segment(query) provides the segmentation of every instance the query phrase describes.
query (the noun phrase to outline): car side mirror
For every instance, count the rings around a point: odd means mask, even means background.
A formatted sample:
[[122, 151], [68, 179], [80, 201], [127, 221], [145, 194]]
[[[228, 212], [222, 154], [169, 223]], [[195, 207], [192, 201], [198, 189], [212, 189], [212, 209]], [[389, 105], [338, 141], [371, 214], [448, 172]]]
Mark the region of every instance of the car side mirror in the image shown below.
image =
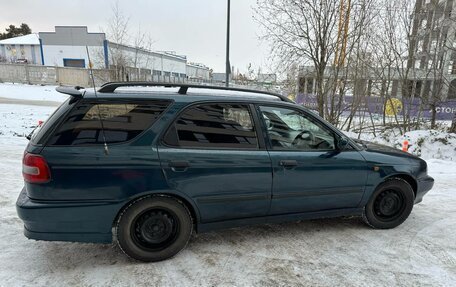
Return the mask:
[[347, 138], [345, 137], [339, 137], [337, 143], [337, 149], [339, 150], [343, 150], [348, 146], [349, 142]]

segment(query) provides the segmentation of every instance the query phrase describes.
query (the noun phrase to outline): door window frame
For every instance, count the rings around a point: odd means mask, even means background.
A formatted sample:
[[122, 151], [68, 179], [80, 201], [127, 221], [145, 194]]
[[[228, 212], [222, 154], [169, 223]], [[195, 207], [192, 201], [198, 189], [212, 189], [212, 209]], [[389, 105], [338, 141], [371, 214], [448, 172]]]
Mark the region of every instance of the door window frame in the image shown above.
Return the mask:
[[[260, 103], [255, 105], [259, 119], [261, 122], [262, 129], [264, 133], [266, 144], [268, 151], [296, 152], [342, 152], [346, 150], [338, 150], [337, 145], [338, 138], [343, 137], [338, 131], [331, 127], [321, 120], [313, 115], [312, 113], [298, 107], [273, 103]], [[321, 149], [309, 150], [293, 149], [289, 149], [273, 148], [266, 124], [262, 116], [261, 107], [273, 107], [292, 110], [296, 111], [302, 114], [312, 122], [316, 122], [320, 123], [322, 128], [326, 129], [327, 131], [333, 135], [335, 142], [334, 141], [335, 149]], [[351, 143], [348, 145], [352, 146]]]
[[[159, 145], [163, 147], [178, 149], [208, 150], [225, 150], [234, 151], [238, 150], [243, 151], [255, 151], [266, 150], [266, 144], [265, 137], [261, 123], [258, 114], [257, 110], [254, 104], [248, 102], [232, 101], [220, 101], [215, 100], [211, 101], [203, 101], [193, 102], [181, 108], [170, 120], [166, 125], [159, 137]], [[252, 125], [257, 139], [257, 148], [241, 148], [219, 147], [203, 147], [181, 146], [174, 146], [169, 144], [165, 142], [165, 138], [168, 132], [174, 124], [181, 116], [184, 113], [188, 110], [196, 106], [211, 105], [215, 104], [236, 105], [243, 105], [247, 107], [250, 113], [252, 121]]]

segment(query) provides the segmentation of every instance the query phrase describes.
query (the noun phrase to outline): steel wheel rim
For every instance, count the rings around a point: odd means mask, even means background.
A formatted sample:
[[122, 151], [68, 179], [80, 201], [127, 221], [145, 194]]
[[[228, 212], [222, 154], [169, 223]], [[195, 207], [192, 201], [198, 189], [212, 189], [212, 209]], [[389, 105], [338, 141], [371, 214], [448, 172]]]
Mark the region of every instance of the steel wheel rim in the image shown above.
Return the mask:
[[132, 238], [136, 245], [143, 250], [156, 252], [167, 248], [175, 242], [178, 236], [179, 225], [179, 221], [176, 215], [170, 210], [162, 208], [152, 208], [144, 211], [137, 215], [133, 221], [130, 232]]
[[395, 220], [400, 217], [405, 209], [406, 205], [405, 203], [405, 199], [402, 193], [396, 190], [389, 189], [381, 192], [376, 198], [374, 202], [374, 209], [373, 207], [374, 215], [380, 220], [386, 222]]

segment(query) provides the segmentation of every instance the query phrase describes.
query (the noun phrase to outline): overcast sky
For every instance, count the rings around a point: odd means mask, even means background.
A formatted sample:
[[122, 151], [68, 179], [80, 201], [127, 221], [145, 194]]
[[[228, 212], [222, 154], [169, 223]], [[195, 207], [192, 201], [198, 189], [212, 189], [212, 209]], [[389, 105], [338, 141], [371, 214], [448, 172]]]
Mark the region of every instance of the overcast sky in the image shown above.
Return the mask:
[[[149, 33], [154, 42], [153, 50], [171, 50], [187, 56], [189, 61], [203, 63], [212, 68], [217, 72], [224, 72], [225, 66], [226, 22], [226, 0], [119, 0], [119, 6], [124, 10], [124, 14], [130, 17], [130, 30], [134, 33], [140, 25], [142, 31]], [[99, 32], [106, 29], [107, 23], [112, 14], [112, 10], [115, 0], [80, 0], [76, 1], [52, 0], [16, 0], [12, 1], [2, 1], [0, 24], [1, 31], [10, 24], [18, 25], [23, 22], [28, 24], [34, 32], [54, 31], [54, 26], [65, 25], [73, 25], [88, 26], [89, 32]], [[260, 27], [252, 18], [253, 14], [252, 9], [256, 4], [256, 0], [231, 0], [231, 65], [243, 73], [250, 62], [256, 70], [260, 65], [266, 73], [270, 67], [267, 44], [259, 40]]]

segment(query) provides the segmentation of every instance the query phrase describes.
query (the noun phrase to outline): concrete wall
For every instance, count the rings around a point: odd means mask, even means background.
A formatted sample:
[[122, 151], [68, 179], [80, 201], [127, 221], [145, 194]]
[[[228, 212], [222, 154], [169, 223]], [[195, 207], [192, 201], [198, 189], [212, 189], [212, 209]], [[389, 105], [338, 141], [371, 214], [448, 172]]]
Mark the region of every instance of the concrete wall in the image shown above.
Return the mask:
[[[0, 82], [9, 82], [33, 84], [54, 85], [66, 85], [75, 86], [77, 85], [86, 87], [92, 85], [88, 69], [69, 68], [48, 66], [16, 64], [0, 64]], [[99, 85], [110, 80], [109, 70], [94, 70], [96, 85]]]
[[[92, 83], [89, 69], [73, 68], [35, 65], [15, 64], [0, 64], [0, 82], [9, 82], [31, 84], [54, 85], [59, 85], [91, 87]], [[159, 75], [152, 75], [151, 70], [128, 68], [126, 72], [128, 72], [130, 81], [148, 81], [174, 83], [180, 83], [189, 82], [189, 80], [184, 78], [178, 77]], [[94, 69], [93, 72], [96, 86], [100, 86], [105, 83], [115, 80], [115, 71], [107, 69]], [[200, 83], [201, 81], [190, 81]]]

